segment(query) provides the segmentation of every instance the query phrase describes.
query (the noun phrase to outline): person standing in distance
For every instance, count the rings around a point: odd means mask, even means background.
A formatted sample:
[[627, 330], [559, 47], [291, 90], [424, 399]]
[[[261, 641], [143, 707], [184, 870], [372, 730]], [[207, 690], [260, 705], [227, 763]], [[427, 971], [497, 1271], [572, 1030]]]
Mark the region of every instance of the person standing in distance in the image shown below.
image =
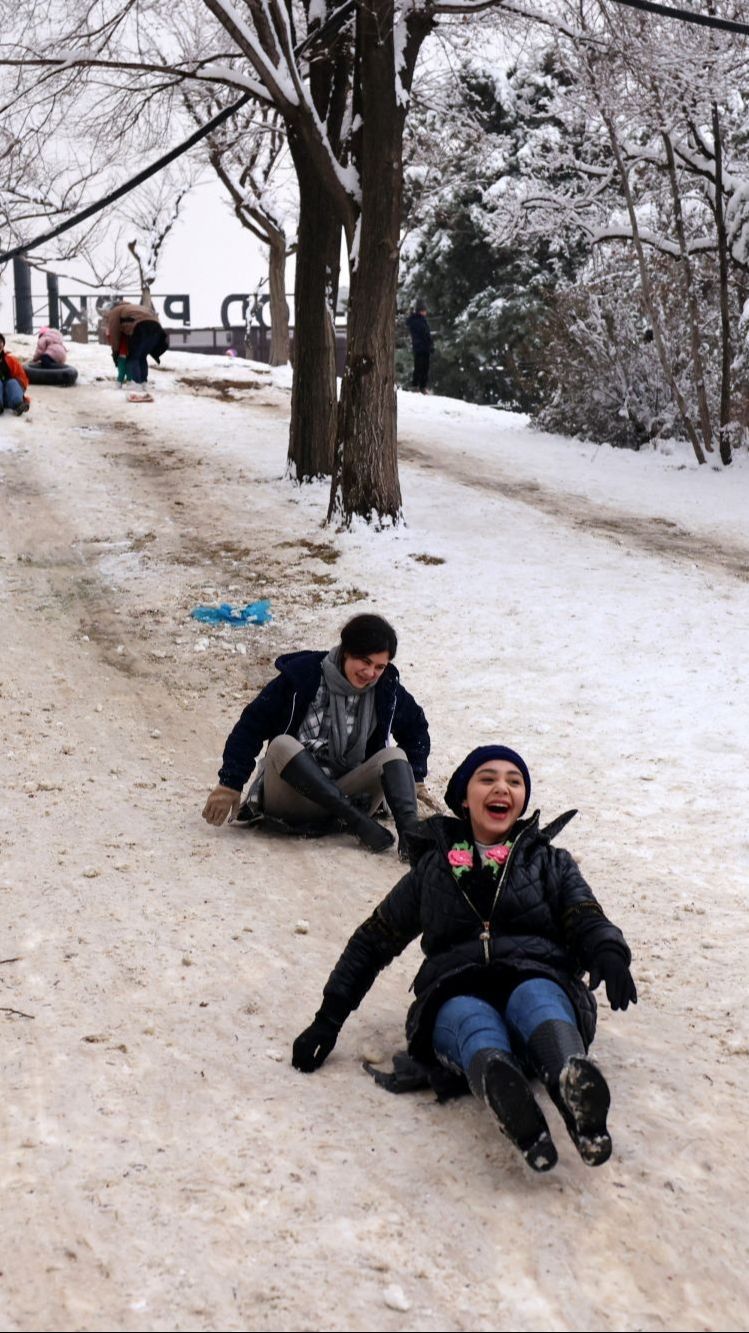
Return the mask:
[[429, 375], [430, 359], [433, 349], [433, 341], [427, 318], [427, 308], [425, 300], [419, 300], [416, 304], [413, 312], [408, 316], [407, 323], [411, 337], [414, 363], [412, 382], [412, 388], [426, 395]]

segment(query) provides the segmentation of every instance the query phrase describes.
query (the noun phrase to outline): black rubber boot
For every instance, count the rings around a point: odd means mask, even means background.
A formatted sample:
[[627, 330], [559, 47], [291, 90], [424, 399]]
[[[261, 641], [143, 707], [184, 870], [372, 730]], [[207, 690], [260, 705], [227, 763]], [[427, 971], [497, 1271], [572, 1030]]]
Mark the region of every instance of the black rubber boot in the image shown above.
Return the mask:
[[401, 860], [407, 863], [410, 859], [409, 844], [409, 834], [415, 830], [419, 820], [415, 781], [410, 764], [405, 760], [394, 759], [383, 764], [382, 784], [384, 795], [393, 816], [398, 834], [398, 853]]
[[611, 1156], [612, 1144], [606, 1121], [610, 1100], [610, 1093], [605, 1078], [597, 1066], [585, 1054], [583, 1043], [576, 1026], [563, 1020], [549, 1020], [535, 1029], [528, 1043], [528, 1050], [536, 1070], [548, 1089], [549, 1095], [561, 1114], [571, 1138], [584, 1162], [592, 1166], [602, 1165]]
[[280, 777], [299, 793], [320, 806], [327, 812], [337, 818], [371, 850], [377, 852], [383, 851], [394, 844], [393, 835], [365, 812], [358, 808], [343, 794], [335, 783], [324, 773], [311, 755], [304, 748], [280, 770]]
[[528, 1082], [514, 1058], [500, 1051], [488, 1049], [477, 1053], [471, 1061], [467, 1073], [468, 1083], [473, 1094], [487, 1105], [497, 1119], [501, 1131], [520, 1151], [531, 1169], [541, 1173], [550, 1169], [557, 1163], [557, 1153], [549, 1132], [547, 1123]]

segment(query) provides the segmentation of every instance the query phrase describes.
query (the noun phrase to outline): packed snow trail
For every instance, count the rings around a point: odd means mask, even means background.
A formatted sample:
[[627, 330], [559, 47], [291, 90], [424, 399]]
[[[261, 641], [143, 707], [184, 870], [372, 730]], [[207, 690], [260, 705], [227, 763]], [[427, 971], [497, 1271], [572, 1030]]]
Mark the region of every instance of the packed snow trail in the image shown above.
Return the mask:
[[476, 472], [476, 467], [462, 458], [456, 459], [435, 448], [433, 443], [419, 446], [410, 441], [400, 441], [399, 447], [400, 462], [413, 462], [426, 469], [443, 468], [451, 479], [485, 493], [496, 492], [509, 499], [531, 506], [567, 525], [609, 538], [621, 546], [673, 560], [685, 561], [711, 572], [727, 573], [749, 582], [749, 549], [745, 543], [731, 543], [716, 539], [706, 548], [703, 538], [668, 518], [637, 515], [614, 509], [605, 510], [583, 495], [565, 496], [534, 481], [517, 481], [508, 468], [495, 463], [489, 474]]
[[[747, 1095], [745, 880], [746, 590], [736, 576], [617, 547], [489, 488], [481, 492], [407, 464], [402, 471], [409, 526], [389, 534], [322, 530], [325, 487], [298, 491], [282, 482], [288, 395], [269, 386], [209, 396], [162, 373], [154, 405], [126, 405], [108, 380], [106, 354], [91, 348], [87, 384], [35, 401], [27, 419], [1, 422], [4, 752], [2, 1001], [4, 1269], [0, 1285], [0, 1324], [9, 1330], [189, 1329], [316, 1330], [746, 1329], [749, 1304], [743, 1252], [746, 1182], [740, 1135]], [[399, 670], [426, 706], [434, 738], [433, 790], [474, 742], [499, 736], [527, 757], [543, 814], [581, 808], [564, 839], [633, 948], [640, 1005], [614, 1016], [603, 1001], [595, 1051], [612, 1084], [614, 1159], [596, 1172], [584, 1167], [549, 1108], [561, 1162], [548, 1177], [533, 1177], [471, 1099], [441, 1107], [428, 1094], [388, 1097], [359, 1067], [398, 1048], [418, 952], [415, 945], [378, 980], [322, 1071], [303, 1077], [289, 1066], [291, 1040], [313, 1016], [326, 975], [348, 935], [400, 873], [394, 856], [370, 857], [344, 838], [302, 844], [238, 829], [208, 830], [199, 817], [227, 731], [284, 650], [331, 643], [348, 614], [376, 607], [400, 629]], [[198, 602], [272, 600], [272, 626], [210, 629], [188, 619]], [[417, 447], [448, 450], [454, 403], [435, 428], [406, 422]], [[222, 365], [184, 357], [221, 385]]]

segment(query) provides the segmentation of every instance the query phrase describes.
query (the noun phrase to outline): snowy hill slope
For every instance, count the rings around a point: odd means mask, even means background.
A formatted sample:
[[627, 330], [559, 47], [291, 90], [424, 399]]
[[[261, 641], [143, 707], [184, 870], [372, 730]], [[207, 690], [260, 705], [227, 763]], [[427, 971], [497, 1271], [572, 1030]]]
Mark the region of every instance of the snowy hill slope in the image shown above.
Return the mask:
[[[740, 1138], [748, 1087], [746, 894], [748, 469], [745, 458], [726, 473], [696, 468], [685, 453], [632, 455], [533, 433], [519, 418], [446, 400], [400, 397], [405, 527], [381, 534], [323, 529], [325, 487], [295, 489], [282, 480], [289, 392], [260, 367], [171, 353], [155, 377], [156, 403], [130, 406], [114, 386], [105, 349], [81, 348], [81, 384], [71, 391], [34, 390], [29, 416], [1, 418], [4, 810], [2, 816], [3, 1197], [9, 1248], [0, 1289], [0, 1321], [6, 1329], [746, 1329], [748, 1306], [743, 1241], [747, 1173]], [[491, 738], [515, 745], [527, 759], [543, 815], [580, 809], [563, 839], [632, 945], [640, 1005], [614, 1016], [603, 999], [596, 1053], [612, 1082], [614, 1159], [597, 1173], [584, 1168], [559, 1128], [560, 1166], [534, 1179], [470, 1099], [440, 1107], [425, 1093], [389, 1098], [359, 1068], [362, 1057], [386, 1059], [400, 1044], [416, 945], [379, 979], [322, 1070], [308, 1078], [289, 1067], [290, 1042], [318, 1006], [320, 989], [347, 936], [398, 877], [395, 856], [371, 857], [343, 838], [298, 844], [234, 828], [211, 831], [199, 818], [229, 728], [284, 650], [330, 645], [348, 615], [370, 607], [392, 618], [402, 639], [396, 664], [431, 720], [435, 793], [468, 748]], [[243, 602], [269, 596], [275, 619], [268, 627], [213, 630], [188, 618], [198, 602]]]

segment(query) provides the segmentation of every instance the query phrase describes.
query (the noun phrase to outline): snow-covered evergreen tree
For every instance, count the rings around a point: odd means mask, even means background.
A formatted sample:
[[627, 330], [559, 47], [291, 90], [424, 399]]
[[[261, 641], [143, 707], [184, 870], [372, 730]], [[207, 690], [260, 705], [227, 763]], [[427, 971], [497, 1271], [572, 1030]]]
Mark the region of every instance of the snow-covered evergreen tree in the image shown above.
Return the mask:
[[[580, 236], [534, 234], [530, 239], [497, 233], [497, 201], [535, 165], [556, 155], [556, 141], [565, 130], [554, 100], [565, 80], [550, 50], [532, 54], [505, 73], [474, 56], [462, 66], [446, 132], [443, 109], [415, 109], [407, 175], [410, 230], [403, 245], [401, 306], [423, 297], [431, 312], [436, 340], [432, 379], [437, 391], [482, 403], [497, 403], [529, 409], [543, 401], [542, 350], [546, 339], [551, 295], [561, 279], [571, 280], [586, 251]], [[561, 187], [566, 171], [550, 168], [549, 188]]]

